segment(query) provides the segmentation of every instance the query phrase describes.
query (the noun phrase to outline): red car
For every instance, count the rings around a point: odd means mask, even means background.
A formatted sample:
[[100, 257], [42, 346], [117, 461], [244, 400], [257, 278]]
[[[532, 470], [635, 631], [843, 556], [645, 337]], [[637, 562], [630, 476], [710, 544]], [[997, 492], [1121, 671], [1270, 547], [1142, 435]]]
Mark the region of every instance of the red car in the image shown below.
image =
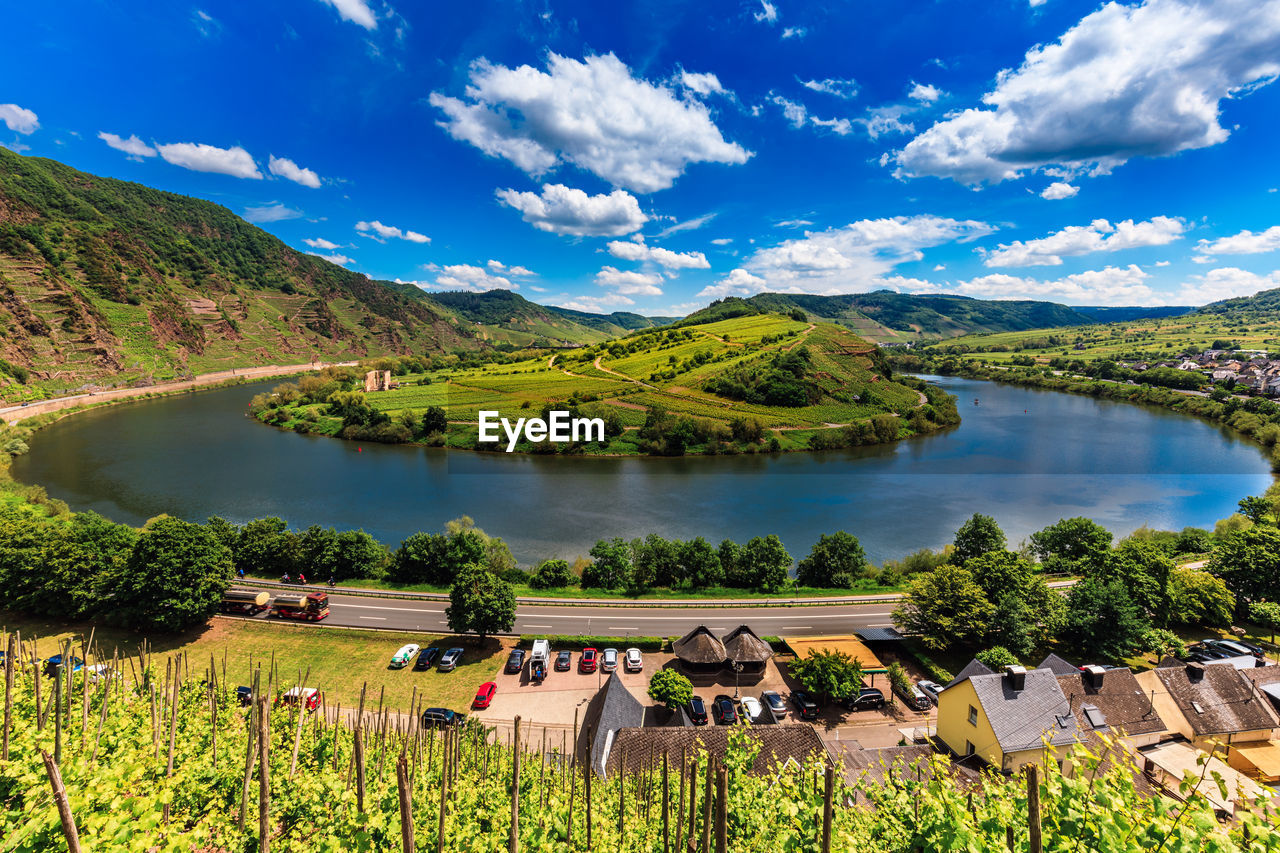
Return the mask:
[[472, 706], [477, 709], [483, 709], [488, 708], [492, 699], [496, 692], [498, 686], [493, 682], [486, 682], [479, 687]]
[[594, 648], [587, 647], [583, 651], [580, 657], [579, 666], [580, 672], [585, 673], [595, 672], [597, 668], [598, 658], [598, 651]]

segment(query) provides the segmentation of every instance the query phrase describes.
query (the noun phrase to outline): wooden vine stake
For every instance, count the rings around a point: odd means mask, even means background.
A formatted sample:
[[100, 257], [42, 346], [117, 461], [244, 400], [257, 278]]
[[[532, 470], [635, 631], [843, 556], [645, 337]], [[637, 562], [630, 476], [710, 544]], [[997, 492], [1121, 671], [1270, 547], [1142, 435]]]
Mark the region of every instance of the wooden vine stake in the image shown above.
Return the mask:
[[402, 753], [397, 762], [396, 769], [398, 790], [403, 853], [416, 853], [412, 813], [411, 786], [406, 756]]
[[828, 763], [825, 770], [825, 786], [821, 846], [821, 853], [830, 853], [831, 847], [831, 838], [833, 811], [834, 783], [834, 767]]
[[[440, 796], [437, 833], [436, 848], [436, 853], [443, 853], [444, 849], [445, 826], [448, 791], [448, 778], [445, 771], [446, 763], [445, 749], [446, 739], [442, 736], [440, 761]], [[434, 729], [431, 736], [434, 738]]]
[[9, 758], [9, 749], [10, 733], [12, 722], [12, 695], [14, 678], [15, 644], [15, 634], [9, 634], [5, 659], [5, 686], [3, 732], [3, 741], [0, 747], [0, 761], [8, 762]]
[[717, 795], [715, 825], [715, 837], [716, 853], [727, 853], [727, 768], [720, 765], [717, 769]]
[[1028, 810], [1030, 853], [1042, 853], [1043, 849], [1038, 771], [1037, 765], [1033, 764], [1026, 765], [1027, 775]]
[[521, 718], [518, 714], [514, 719], [514, 749], [512, 753], [511, 810], [511, 819], [508, 849], [509, 853], [519, 853], [519, 805], [520, 791], [521, 753]]
[[662, 758], [662, 819], [663, 853], [670, 853], [669, 834], [669, 814], [670, 804], [668, 754], [664, 751]]
[[267, 696], [259, 696], [258, 729], [259, 788], [259, 853], [269, 853], [270, 833], [270, 818], [269, 813], [270, 801], [269, 756], [269, 708]]
[[82, 848], [80, 843], [77, 829], [57, 763], [43, 748], [41, 754], [59, 813], [59, 817], [69, 853], [82, 853]]

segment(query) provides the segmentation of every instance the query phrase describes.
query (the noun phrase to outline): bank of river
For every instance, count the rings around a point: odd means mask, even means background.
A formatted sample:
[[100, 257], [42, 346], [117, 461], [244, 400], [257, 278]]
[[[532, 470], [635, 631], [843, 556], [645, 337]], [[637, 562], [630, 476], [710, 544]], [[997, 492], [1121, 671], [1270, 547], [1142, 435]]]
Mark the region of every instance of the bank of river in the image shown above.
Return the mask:
[[363, 528], [393, 546], [412, 531], [437, 529], [463, 513], [508, 542], [521, 562], [582, 554], [600, 537], [657, 534], [676, 538], [745, 539], [777, 532], [795, 557], [802, 556], [821, 533], [844, 529], [858, 535], [874, 562], [946, 543], [963, 520], [977, 510], [995, 516], [1015, 541], [1065, 516], [1086, 515], [1122, 535], [1144, 524], [1157, 527], [1205, 526], [1233, 511], [1238, 498], [1263, 491], [1272, 479], [1260, 448], [1205, 421], [1148, 407], [953, 377], [931, 380], [959, 397], [963, 423], [955, 430], [889, 445], [819, 453], [693, 458], [594, 458], [462, 453], [418, 447], [354, 443], [265, 429], [244, 414], [249, 398], [270, 382], [108, 407], [69, 417], [38, 432], [27, 455], [14, 459], [13, 475], [23, 482], [40, 484], [76, 509], [92, 509], [122, 522], [138, 523], [163, 512], [199, 521], [216, 514], [237, 521], [277, 514], [298, 528], [313, 524]]

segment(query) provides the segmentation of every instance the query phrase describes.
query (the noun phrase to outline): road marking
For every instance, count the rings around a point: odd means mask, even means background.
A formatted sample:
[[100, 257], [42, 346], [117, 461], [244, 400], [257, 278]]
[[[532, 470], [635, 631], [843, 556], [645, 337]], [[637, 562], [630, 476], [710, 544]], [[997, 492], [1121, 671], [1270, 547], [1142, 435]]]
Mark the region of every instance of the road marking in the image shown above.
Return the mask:
[[637, 626], [609, 626], [609, 630], [638, 630]]
[[444, 609], [435, 609], [411, 607], [393, 607], [369, 605], [359, 605], [330, 602], [330, 608], [361, 609], [388, 610], [421, 613], [444, 613]]
[[[649, 621], [696, 621], [707, 614], [693, 610], [688, 613], [677, 613], [661, 616], [647, 616], [627, 614], [629, 619]], [[858, 617], [889, 616], [890, 612], [877, 612], [867, 613], [855, 611], [851, 612], [830, 614], [802, 614], [811, 619], [847, 619]], [[588, 617], [575, 613], [562, 614], [544, 613], [533, 613], [534, 618], [571, 619], [602, 618], [597, 616]], [[752, 622], [767, 620], [778, 620], [792, 618], [799, 614], [751, 615], [742, 617]], [[404, 609], [402, 608], [387, 608], [391, 609]]]
[[528, 624], [524, 626], [527, 628], [553, 628], [553, 625], [538, 625]]
[[359, 616], [358, 618], [367, 620], [386, 621], [386, 617], [364, 616]]
[[781, 630], [812, 630], [812, 626], [781, 626]]

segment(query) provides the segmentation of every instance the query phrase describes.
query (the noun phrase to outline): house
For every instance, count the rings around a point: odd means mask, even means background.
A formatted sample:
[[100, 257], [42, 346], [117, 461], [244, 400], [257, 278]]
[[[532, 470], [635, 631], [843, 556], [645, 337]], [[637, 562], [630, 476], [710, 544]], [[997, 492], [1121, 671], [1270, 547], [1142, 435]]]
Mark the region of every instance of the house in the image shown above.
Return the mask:
[[938, 696], [937, 737], [951, 751], [963, 757], [976, 756], [1000, 771], [1013, 772], [1027, 764], [1041, 762], [1046, 747], [1057, 753], [1081, 740], [1082, 734], [1076, 716], [1053, 671], [1048, 669], [1027, 670], [1020, 666], [1010, 666], [1000, 673], [974, 674], [952, 682]]
[[727, 656], [724, 644], [706, 626], [700, 625], [673, 643], [673, 650], [682, 667], [688, 672], [700, 674], [718, 673], [724, 666]]
[[1126, 668], [1105, 669], [1092, 664], [1068, 674], [1058, 674], [1057, 680], [1077, 721], [1079, 730], [1086, 736], [1108, 736], [1121, 739], [1134, 746], [1142, 746], [1158, 742], [1167, 729], [1152, 700], [1144, 691], [1131, 671]]
[[622, 729], [642, 727], [645, 721], [645, 708], [623, 684], [616, 670], [591, 700], [584, 715], [584, 721], [576, 748], [579, 756], [587, 758], [593, 771], [604, 776], [617, 734]]
[[741, 625], [721, 638], [717, 638], [706, 626], [700, 625], [673, 643], [673, 649], [682, 667], [691, 674], [714, 674], [726, 670], [752, 675], [764, 673], [773, 655], [773, 649], [746, 625]]
[[740, 672], [750, 674], [763, 673], [773, 655], [773, 649], [760, 638], [746, 625], [741, 625], [721, 638], [729, 665]]
[[364, 391], [368, 393], [388, 390], [392, 387], [391, 370], [369, 370], [364, 377]]

